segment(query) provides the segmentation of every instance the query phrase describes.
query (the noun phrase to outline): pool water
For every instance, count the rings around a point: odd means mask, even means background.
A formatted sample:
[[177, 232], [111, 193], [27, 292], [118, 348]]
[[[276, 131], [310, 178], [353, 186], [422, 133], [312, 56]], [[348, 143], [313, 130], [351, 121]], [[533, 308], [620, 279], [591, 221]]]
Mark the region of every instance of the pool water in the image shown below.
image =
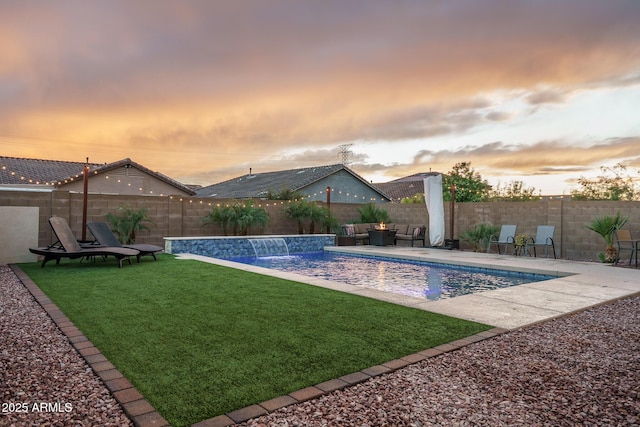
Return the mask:
[[361, 286], [409, 296], [433, 300], [445, 299], [467, 294], [557, 278], [553, 276], [469, 267], [464, 267], [424, 262], [377, 257], [357, 256], [325, 252], [307, 254], [290, 256], [233, 258], [232, 261], [314, 277], [341, 282], [356, 286]]

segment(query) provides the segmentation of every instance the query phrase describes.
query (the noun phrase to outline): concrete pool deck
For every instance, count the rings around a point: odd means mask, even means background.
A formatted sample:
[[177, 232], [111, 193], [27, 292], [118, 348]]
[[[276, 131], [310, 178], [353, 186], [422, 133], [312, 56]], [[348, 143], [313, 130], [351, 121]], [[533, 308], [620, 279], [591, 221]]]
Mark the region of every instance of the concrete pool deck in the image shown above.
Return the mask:
[[426, 248], [362, 246], [326, 247], [324, 250], [349, 254], [373, 255], [457, 265], [526, 272], [548, 274], [559, 277], [555, 279], [476, 293], [438, 301], [427, 301], [423, 299], [395, 294], [379, 290], [284, 272], [191, 254], [177, 254], [179, 259], [193, 259], [287, 279], [377, 299], [506, 329], [515, 329], [578, 311], [640, 292], [640, 270], [599, 263], [538, 258]]

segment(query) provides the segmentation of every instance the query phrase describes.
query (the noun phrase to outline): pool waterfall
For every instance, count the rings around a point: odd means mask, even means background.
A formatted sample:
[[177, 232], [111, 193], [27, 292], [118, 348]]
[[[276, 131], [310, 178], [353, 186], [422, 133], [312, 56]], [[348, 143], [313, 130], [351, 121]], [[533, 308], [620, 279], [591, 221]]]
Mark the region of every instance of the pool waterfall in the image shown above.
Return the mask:
[[252, 238], [248, 239], [254, 250], [256, 257], [285, 256], [289, 256], [289, 251], [286, 242], [283, 238]]
[[228, 259], [240, 257], [264, 256], [272, 250], [274, 255], [280, 255], [285, 247], [288, 255], [318, 252], [322, 252], [326, 246], [335, 246], [335, 234], [308, 234], [306, 235], [230, 236], [171, 237], [165, 237], [165, 252], [171, 254], [188, 253], [217, 258]]

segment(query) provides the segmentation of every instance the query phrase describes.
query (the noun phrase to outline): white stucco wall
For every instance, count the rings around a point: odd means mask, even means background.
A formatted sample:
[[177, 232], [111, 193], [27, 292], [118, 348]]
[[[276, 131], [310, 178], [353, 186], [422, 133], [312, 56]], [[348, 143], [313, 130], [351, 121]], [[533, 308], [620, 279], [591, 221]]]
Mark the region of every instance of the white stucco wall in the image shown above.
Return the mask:
[[37, 260], [37, 256], [29, 252], [29, 247], [38, 247], [39, 221], [39, 207], [0, 206], [0, 236], [2, 240], [0, 247], [0, 264], [4, 264], [26, 262], [33, 262]]

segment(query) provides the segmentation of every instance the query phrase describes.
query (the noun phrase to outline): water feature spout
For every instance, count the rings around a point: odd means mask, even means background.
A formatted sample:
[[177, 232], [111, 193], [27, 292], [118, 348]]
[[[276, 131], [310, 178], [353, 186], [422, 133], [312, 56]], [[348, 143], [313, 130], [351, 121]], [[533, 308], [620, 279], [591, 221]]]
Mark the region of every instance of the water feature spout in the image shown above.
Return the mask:
[[248, 239], [252, 246], [255, 252], [256, 257], [286, 256], [289, 256], [288, 246], [283, 238], [259, 238], [257, 239]]

